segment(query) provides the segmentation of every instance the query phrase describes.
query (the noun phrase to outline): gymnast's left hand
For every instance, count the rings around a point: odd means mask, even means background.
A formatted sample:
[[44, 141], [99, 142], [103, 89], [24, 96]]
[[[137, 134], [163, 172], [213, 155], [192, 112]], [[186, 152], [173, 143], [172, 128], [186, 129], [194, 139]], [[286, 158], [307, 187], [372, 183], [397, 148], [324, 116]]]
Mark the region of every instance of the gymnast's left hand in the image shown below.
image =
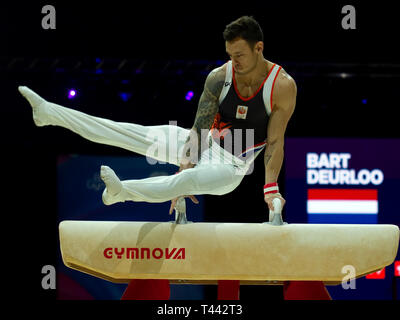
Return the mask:
[[[170, 216], [171, 215], [175, 207], [177, 202], [180, 197], [176, 197], [178, 198], [175, 198], [171, 200], [171, 204], [169, 212]], [[193, 195], [187, 195], [182, 197], [189, 198], [191, 199], [193, 203], [198, 204], [199, 204], [199, 202], [197, 198]]]
[[282, 197], [280, 193], [276, 193], [274, 194], [266, 194], [264, 197], [265, 202], [267, 203], [270, 211], [274, 210], [273, 201], [273, 199], [278, 198], [281, 200], [282, 206], [282, 210], [286, 202], [286, 200]]

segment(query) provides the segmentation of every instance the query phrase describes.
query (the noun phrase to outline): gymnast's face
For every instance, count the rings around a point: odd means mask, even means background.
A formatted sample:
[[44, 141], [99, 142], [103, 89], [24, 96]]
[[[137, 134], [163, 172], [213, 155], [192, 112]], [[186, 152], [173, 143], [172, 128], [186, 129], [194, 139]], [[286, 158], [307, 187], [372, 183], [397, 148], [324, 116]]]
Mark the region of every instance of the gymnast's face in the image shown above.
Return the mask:
[[226, 52], [230, 57], [236, 74], [244, 75], [254, 70], [256, 67], [259, 60], [262, 55], [263, 46], [263, 42], [260, 41], [255, 44], [253, 48], [250, 47], [249, 43], [245, 40], [241, 38], [237, 38], [229, 42], [226, 40]]

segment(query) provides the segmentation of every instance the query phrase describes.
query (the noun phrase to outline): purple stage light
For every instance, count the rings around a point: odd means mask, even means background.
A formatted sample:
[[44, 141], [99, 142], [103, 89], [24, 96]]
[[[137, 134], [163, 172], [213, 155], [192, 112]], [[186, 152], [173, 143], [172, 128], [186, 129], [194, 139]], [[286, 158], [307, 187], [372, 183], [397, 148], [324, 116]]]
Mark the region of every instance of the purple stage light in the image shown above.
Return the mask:
[[69, 90], [68, 94], [68, 98], [71, 99], [75, 98], [76, 96], [76, 92], [77, 94], [76, 90], [72, 89], [70, 90]]
[[188, 91], [190, 92], [187, 92], [185, 99], [189, 101], [193, 98], [194, 94], [193, 91]]

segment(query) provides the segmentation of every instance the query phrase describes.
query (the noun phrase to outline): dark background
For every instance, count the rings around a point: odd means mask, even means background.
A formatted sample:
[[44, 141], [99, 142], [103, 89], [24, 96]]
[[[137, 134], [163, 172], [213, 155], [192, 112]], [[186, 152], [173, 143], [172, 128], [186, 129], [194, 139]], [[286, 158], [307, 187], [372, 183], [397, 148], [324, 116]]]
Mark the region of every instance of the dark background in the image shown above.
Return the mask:
[[[1, 4], [0, 35], [0, 75], [3, 178], [3, 200], [11, 222], [4, 221], [5, 229], [12, 228], [13, 236], [3, 235], [19, 274], [23, 274], [24, 294], [37, 298], [53, 298], [54, 292], [42, 290], [40, 285], [42, 265], [55, 263], [56, 240], [58, 236], [56, 220], [56, 156], [62, 153], [125, 155], [126, 151], [89, 142], [61, 128], [54, 127], [38, 128], [34, 126], [30, 107], [17, 90], [17, 85], [27, 85], [48, 100], [98, 116], [120, 121], [140, 123], [145, 125], [166, 124], [170, 120], [185, 128], [192, 126], [202, 88], [208, 72], [228, 60], [222, 35], [225, 25], [243, 15], [253, 15], [264, 30], [264, 58], [281, 65], [296, 80], [298, 91], [296, 110], [287, 128], [287, 137], [356, 137], [367, 138], [400, 137], [398, 124], [400, 61], [397, 39], [399, 28], [395, 2], [321, 2], [265, 1], [257, 4], [233, 2], [140, 3], [115, 1], [109, 2], [57, 1], [45, 2], [17, 2]], [[245, 178], [241, 186], [230, 194], [219, 197], [205, 197], [205, 221], [254, 222], [265, 221], [267, 210], [261, 194], [264, 178], [263, 162], [259, 157], [253, 174]], [[356, 30], [345, 30], [341, 28], [342, 8], [347, 3], [356, 7]], [[43, 30], [41, 7], [51, 3], [56, 9], [56, 30]], [[243, 288], [243, 296], [277, 297], [281, 292], [279, 287]], [[67, 88], [79, 89], [77, 99], [67, 100]], [[133, 96], [126, 103], [120, 99], [119, 92], [129, 92]], [[188, 89], [195, 94], [191, 101], [184, 100]], [[279, 182], [284, 195], [284, 177], [282, 172]], [[20, 294], [20, 286], [14, 286], [15, 294]]]

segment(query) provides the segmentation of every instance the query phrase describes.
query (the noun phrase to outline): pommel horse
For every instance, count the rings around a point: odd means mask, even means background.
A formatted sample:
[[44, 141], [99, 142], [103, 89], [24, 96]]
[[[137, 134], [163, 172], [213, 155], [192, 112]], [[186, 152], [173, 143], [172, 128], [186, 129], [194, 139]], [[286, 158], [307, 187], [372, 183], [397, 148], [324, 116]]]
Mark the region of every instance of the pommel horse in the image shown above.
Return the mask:
[[225, 300], [239, 299], [239, 285], [284, 285], [285, 299], [331, 299], [324, 285], [340, 285], [347, 274], [344, 270], [344, 266], [352, 266], [355, 271], [354, 278], [363, 277], [393, 263], [396, 257], [399, 241], [399, 229], [396, 225], [326, 224], [287, 224], [282, 221], [281, 202], [277, 199], [273, 200], [275, 209], [269, 213], [269, 221], [264, 223], [207, 223], [187, 221], [185, 199], [180, 198], [175, 209], [175, 221], [167, 222], [72, 221], [62, 221], [59, 225], [60, 244], [63, 262], [68, 267], [116, 283], [130, 283], [121, 299], [169, 299], [169, 284], [218, 284], [218, 299]]

